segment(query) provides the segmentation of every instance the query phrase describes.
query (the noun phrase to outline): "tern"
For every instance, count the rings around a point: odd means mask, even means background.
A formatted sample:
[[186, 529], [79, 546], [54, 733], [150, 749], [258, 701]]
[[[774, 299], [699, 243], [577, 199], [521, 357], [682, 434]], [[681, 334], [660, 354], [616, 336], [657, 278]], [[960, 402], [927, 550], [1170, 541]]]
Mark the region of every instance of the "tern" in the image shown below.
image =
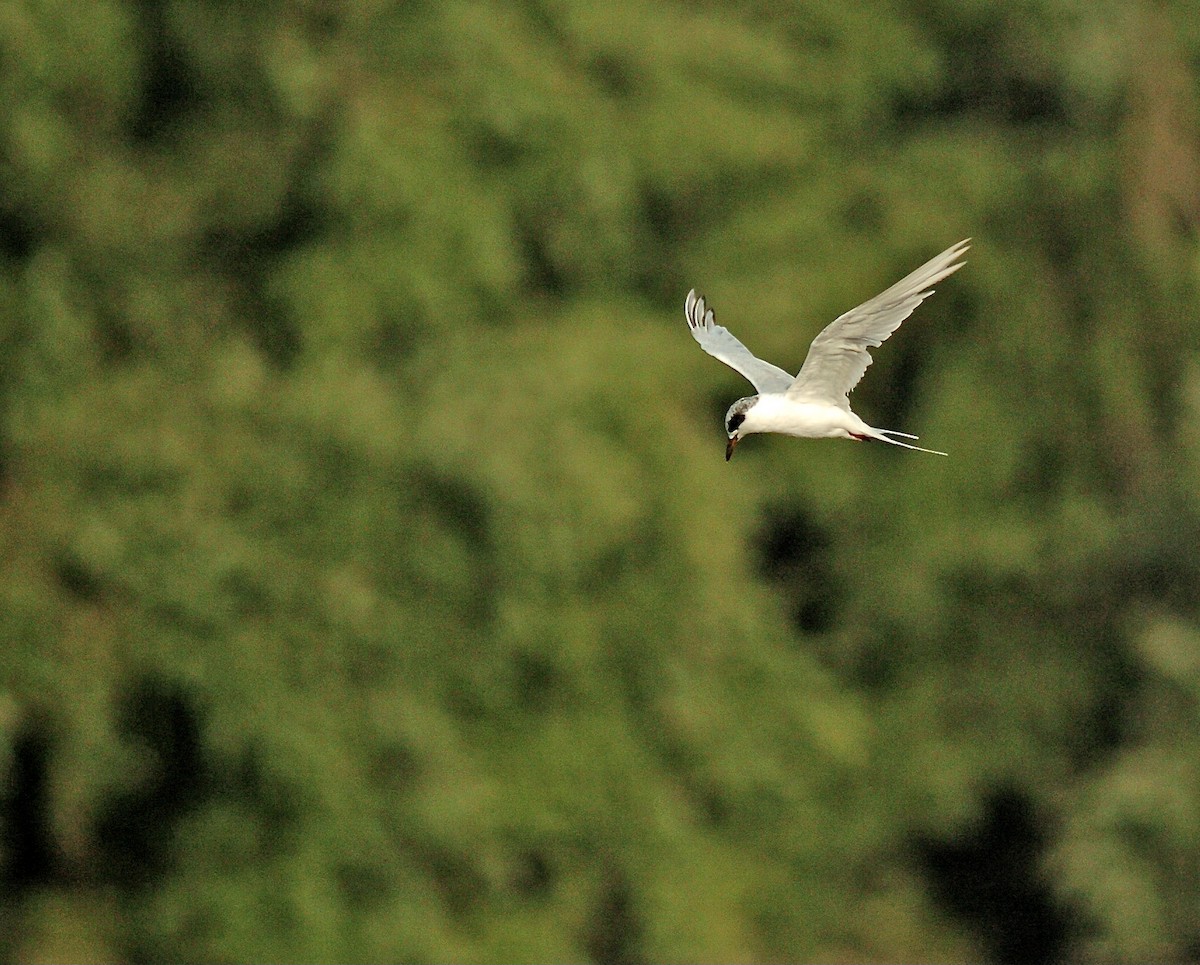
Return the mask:
[[715, 323], [714, 313], [694, 289], [686, 296], [685, 313], [689, 328], [704, 351], [733, 368], [753, 385], [758, 394], [736, 400], [725, 415], [727, 462], [741, 438], [748, 434], [771, 432], [805, 438], [847, 438], [859, 441], [878, 440], [913, 450], [940, 455], [947, 454], [899, 441], [896, 437], [911, 440], [920, 438], [905, 432], [873, 428], [851, 411], [848, 396], [873, 360], [867, 349], [881, 345], [932, 291], [931, 287], [966, 264], [958, 258], [970, 247], [968, 238], [950, 247], [877, 296], [838, 317], [817, 335], [797, 376], [755, 356], [725, 328]]

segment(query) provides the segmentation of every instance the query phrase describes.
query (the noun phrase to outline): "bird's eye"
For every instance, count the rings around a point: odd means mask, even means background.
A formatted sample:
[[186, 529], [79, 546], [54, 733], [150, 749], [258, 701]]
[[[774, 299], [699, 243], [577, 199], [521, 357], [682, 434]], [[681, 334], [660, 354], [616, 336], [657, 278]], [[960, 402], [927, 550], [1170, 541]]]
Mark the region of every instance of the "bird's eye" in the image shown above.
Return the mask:
[[729, 418], [726, 425], [727, 433], [732, 433], [737, 430], [745, 419], [745, 413], [736, 413]]

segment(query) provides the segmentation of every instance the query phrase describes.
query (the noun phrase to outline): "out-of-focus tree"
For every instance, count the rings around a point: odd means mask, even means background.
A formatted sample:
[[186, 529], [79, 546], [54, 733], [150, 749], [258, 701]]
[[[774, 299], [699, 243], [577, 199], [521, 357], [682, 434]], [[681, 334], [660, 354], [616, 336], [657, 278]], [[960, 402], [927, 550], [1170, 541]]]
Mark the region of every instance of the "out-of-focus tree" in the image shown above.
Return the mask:
[[[1196, 283], [1197, 30], [1182, 5], [945, 4], [586, 2], [288, 2], [15, 0], [0, 17], [0, 346], [0, 625], [5, 643], [0, 688], [0, 956], [8, 960], [1015, 960], [1183, 958], [1195, 950], [1197, 593]], [[684, 291], [698, 285], [755, 352], [795, 369], [819, 326], [964, 235], [976, 236], [971, 261], [882, 349], [855, 401], [876, 423], [920, 432], [951, 458], [760, 437], [723, 464], [720, 414], [746, 386], [694, 347], [679, 316]]]

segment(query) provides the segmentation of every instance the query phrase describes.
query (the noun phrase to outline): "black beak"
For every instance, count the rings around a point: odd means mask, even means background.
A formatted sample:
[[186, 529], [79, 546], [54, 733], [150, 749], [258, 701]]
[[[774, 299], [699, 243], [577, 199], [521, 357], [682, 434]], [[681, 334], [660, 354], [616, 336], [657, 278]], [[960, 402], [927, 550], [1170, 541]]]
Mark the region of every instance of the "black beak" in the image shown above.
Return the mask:
[[728, 439], [726, 450], [726, 462], [730, 460], [734, 450], [740, 438], [736, 433]]

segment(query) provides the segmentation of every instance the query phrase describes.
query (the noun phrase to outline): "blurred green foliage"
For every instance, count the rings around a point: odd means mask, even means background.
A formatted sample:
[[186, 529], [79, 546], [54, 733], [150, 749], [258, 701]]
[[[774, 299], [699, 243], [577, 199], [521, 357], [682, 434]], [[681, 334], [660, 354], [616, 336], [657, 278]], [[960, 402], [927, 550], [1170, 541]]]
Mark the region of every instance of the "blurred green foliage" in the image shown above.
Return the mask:
[[[1200, 30], [1188, 4], [1022, 0], [1018, 3], [581, 0], [269, 0], [11, 0], [0, 13], [0, 652], [0, 959], [7, 961], [589, 961], [1186, 960], [1200, 950], [1200, 509], [1198, 229], [1200, 225]], [[680, 316], [684, 292], [697, 285], [753, 350], [795, 370], [820, 326], [967, 234], [972, 258], [886, 347], [854, 398], [868, 421], [917, 432], [952, 457], [756, 437], [725, 465], [720, 414], [747, 387], [693, 345]]]

